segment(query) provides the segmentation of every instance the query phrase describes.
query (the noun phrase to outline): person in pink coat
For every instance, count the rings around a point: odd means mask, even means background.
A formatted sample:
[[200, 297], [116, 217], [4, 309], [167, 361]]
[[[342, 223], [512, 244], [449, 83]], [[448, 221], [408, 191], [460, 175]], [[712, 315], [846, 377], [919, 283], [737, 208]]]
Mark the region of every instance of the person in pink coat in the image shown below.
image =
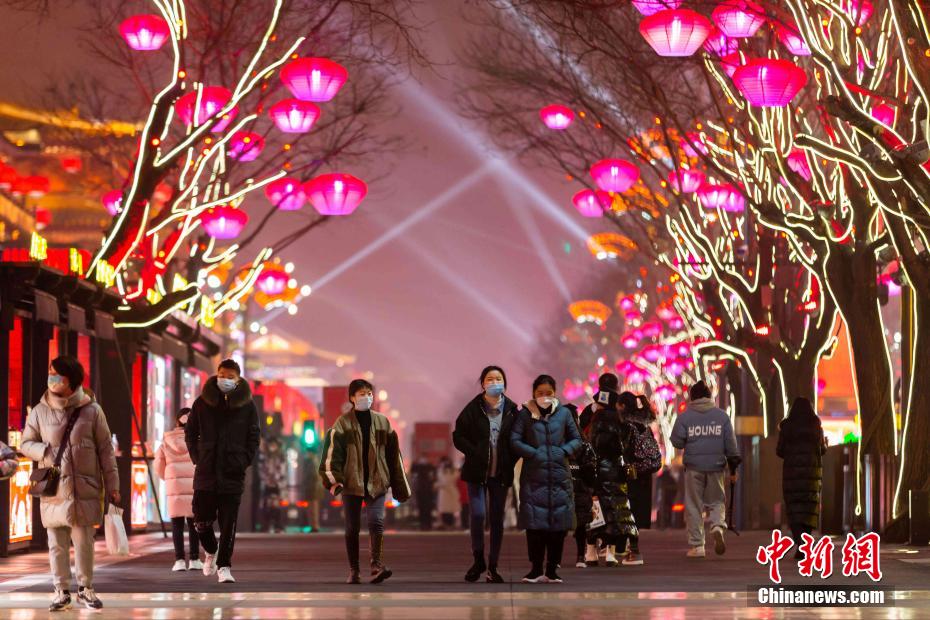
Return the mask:
[[[166, 433], [163, 441], [156, 452], [154, 463], [156, 475], [167, 483], [167, 498], [168, 512], [171, 519], [173, 540], [176, 558], [172, 571], [199, 570], [204, 566], [199, 558], [199, 538], [194, 526], [192, 506], [194, 466], [186, 445], [184, 428], [191, 412], [190, 408], [183, 408], [178, 413], [176, 428]], [[185, 521], [188, 527], [189, 539], [189, 564], [185, 562], [184, 535]]]

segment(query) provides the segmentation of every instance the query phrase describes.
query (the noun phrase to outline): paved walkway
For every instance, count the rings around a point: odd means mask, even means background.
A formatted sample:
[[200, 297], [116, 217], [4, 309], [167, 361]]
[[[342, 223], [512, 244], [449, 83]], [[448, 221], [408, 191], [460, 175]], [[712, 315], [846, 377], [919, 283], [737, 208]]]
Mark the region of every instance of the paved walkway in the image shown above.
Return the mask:
[[[641, 545], [647, 564], [637, 567], [575, 569], [573, 541], [567, 540], [562, 585], [533, 586], [518, 582], [528, 568], [523, 536], [508, 534], [500, 569], [508, 584], [467, 584], [461, 578], [470, 561], [466, 533], [388, 533], [386, 545], [387, 558], [396, 575], [384, 585], [347, 586], [343, 582], [347, 572], [341, 535], [242, 535], [237, 543], [233, 571], [239, 583], [224, 586], [198, 573], [170, 573], [173, 556], [170, 543], [156, 534], [131, 539], [134, 556], [123, 560], [106, 556], [102, 543], [98, 543], [99, 563], [94, 582], [107, 607], [103, 616], [117, 618], [327, 618], [378, 619], [465, 618], [469, 620], [550, 619], [646, 618], [680, 620], [691, 618], [913, 618], [930, 616], [930, 551], [886, 544], [882, 551], [883, 584], [898, 592], [897, 607], [878, 609], [776, 609], [747, 607], [747, 587], [767, 583], [767, 570], [753, 560], [757, 546], [768, 542], [769, 532], [746, 532], [740, 537], [730, 536], [728, 553], [699, 560], [684, 559], [683, 531], [644, 532]], [[0, 617], [27, 618], [44, 617], [49, 597], [48, 564], [43, 553], [0, 559]], [[800, 578], [793, 562], [781, 562], [786, 584], [813, 584], [821, 581]], [[840, 574], [826, 583], [870, 585], [868, 578], [844, 579]], [[363, 539], [363, 562], [367, 544]]]

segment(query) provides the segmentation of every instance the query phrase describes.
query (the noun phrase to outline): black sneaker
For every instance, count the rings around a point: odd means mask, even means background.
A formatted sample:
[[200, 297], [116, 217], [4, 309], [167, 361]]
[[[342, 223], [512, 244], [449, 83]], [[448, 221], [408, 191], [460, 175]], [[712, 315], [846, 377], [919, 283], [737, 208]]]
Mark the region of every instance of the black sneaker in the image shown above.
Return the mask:
[[72, 599], [69, 591], [65, 590], [56, 589], [55, 593], [55, 597], [49, 607], [49, 612], [53, 612], [66, 611], [72, 609]]
[[79, 587], [78, 602], [86, 607], [85, 608], [98, 610], [103, 608], [103, 604], [97, 596], [92, 587]]
[[531, 583], [536, 584], [547, 583], [548, 579], [541, 569], [534, 568], [526, 575], [522, 579], [522, 583]]
[[393, 575], [392, 571], [385, 566], [380, 566], [378, 572], [373, 575], [370, 582], [372, 584], [379, 584], [385, 581]]
[[465, 580], [469, 582], [476, 582], [487, 569], [487, 566], [484, 559], [483, 554], [476, 553], [474, 563], [468, 570], [465, 576]]
[[503, 577], [498, 573], [496, 567], [492, 566], [488, 569], [486, 580], [487, 583], [501, 584], [505, 582]]
[[546, 571], [545, 576], [546, 580], [550, 583], [563, 583], [562, 579], [557, 573], [555, 568]]

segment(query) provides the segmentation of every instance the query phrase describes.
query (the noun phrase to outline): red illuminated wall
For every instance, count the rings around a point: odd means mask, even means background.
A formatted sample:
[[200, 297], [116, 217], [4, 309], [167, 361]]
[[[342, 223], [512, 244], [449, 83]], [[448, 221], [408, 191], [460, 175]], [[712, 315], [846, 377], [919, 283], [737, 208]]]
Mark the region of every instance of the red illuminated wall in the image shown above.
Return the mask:
[[324, 429], [328, 429], [332, 427], [337, 419], [342, 415], [342, 408], [348, 401], [347, 390], [347, 386], [331, 386], [323, 388], [323, 409]]
[[135, 421], [131, 421], [132, 429], [132, 441], [133, 445], [142, 441], [139, 432], [139, 428], [144, 410], [143, 409], [143, 391], [144, 365], [143, 354], [137, 354], [133, 364], [132, 373], [133, 406], [135, 410]]
[[9, 336], [9, 365], [8, 388], [8, 403], [9, 427], [21, 430], [24, 424], [23, 415], [23, 367], [24, 363], [23, 354], [23, 320], [17, 316], [14, 320], [13, 328]]
[[424, 423], [415, 423], [413, 443], [413, 456], [415, 460], [424, 455], [431, 463], [436, 464], [443, 457], [451, 456], [452, 444], [452, 431], [451, 424], [446, 422], [434, 422]]
[[91, 358], [91, 342], [89, 336], [82, 334], [77, 334], [77, 356], [78, 360], [84, 368], [86, 377], [84, 385], [88, 387], [92, 386], [91, 375], [92, 371]]
[[255, 388], [255, 393], [264, 397], [264, 407], [266, 412], [281, 412], [283, 432], [286, 435], [292, 434], [295, 422], [311, 419], [319, 419], [320, 414], [315, 404], [303, 395], [300, 391], [281, 382], [264, 382], [259, 386]]

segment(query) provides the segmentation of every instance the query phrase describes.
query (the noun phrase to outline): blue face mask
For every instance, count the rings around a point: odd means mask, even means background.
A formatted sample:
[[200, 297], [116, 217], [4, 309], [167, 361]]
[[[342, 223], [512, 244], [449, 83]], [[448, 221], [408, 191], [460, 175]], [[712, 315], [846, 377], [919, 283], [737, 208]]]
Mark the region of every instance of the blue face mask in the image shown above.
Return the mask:
[[355, 405], [355, 409], [358, 411], [369, 411], [373, 403], [373, 396], [361, 396], [356, 398]]
[[60, 375], [49, 375], [47, 380], [47, 384], [49, 389], [57, 388], [63, 384], [64, 378]]
[[238, 382], [236, 379], [218, 378], [217, 382], [219, 390], [224, 393], [228, 393], [235, 389]]
[[505, 391], [505, 387], [503, 383], [491, 383], [486, 386], [485, 389], [486, 394], [490, 396], [495, 397], [502, 395]]

